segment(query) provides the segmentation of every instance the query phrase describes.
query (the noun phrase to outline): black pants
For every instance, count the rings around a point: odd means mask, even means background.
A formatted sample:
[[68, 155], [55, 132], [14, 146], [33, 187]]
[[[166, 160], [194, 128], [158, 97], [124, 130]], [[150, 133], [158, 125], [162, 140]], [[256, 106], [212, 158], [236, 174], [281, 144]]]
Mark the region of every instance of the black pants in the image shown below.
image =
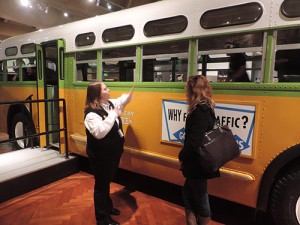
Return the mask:
[[99, 223], [104, 220], [111, 215], [110, 214], [110, 213], [113, 207], [113, 205], [112, 201], [110, 197], [110, 184], [114, 178], [118, 169], [120, 160], [110, 161], [100, 161], [93, 159], [89, 159], [92, 171], [95, 179], [94, 192], [94, 202], [95, 214], [97, 223]]

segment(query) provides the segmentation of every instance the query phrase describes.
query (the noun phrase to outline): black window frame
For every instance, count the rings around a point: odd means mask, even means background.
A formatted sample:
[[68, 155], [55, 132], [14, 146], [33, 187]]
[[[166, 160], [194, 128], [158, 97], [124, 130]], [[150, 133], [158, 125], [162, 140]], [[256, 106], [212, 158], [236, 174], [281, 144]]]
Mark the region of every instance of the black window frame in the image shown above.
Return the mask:
[[[8, 56], [16, 56], [18, 54], [18, 50], [17, 46], [13, 46], [11, 47], [7, 47], [5, 50], [5, 55]], [[9, 54], [9, 52], [11, 49], [15, 49], [16, 50], [15, 53], [11, 54]]]
[[[169, 17], [156, 20], [148, 21], [144, 26], [144, 35], [147, 37], [151, 37], [167, 35], [180, 33], [187, 29], [188, 24], [188, 20], [186, 16], [182, 15], [176, 15], [178, 16]], [[184, 19], [181, 21], [173, 21], [174, 22], [172, 23], [177, 22], [171, 26], [172, 20], [180, 18]], [[177, 31], [176, 29], [172, 31], [171, 32], [170, 28], [177, 28]], [[182, 24], [180, 28], [179, 24], [183, 22], [185, 22], [185, 24]]]
[[28, 43], [30, 44], [25, 44], [21, 46], [21, 53], [23, 54], [27, 54], [34, 53], [35, 51], [35, 44], [33, 43]]
[[[263, 14], [263, 8], [261, 4], [257, 2], [251, 2], [249, 3], [248, 3], [237, 5], [226, 7], [210, 10], [207, 11], [202, 14], [200, 18], [200, 26], [205, 29], [219, 28], [224, 27], [240, 25], [246, 24], [250, 24], [256, 22], [260, 19]], [[249, 7], [254, 7], [256, 6], [258, 10], [259, 9], [260, 9], [260, 13], [256, 16], [247, 20], [242, 21], [238, 21], [234, 22], [232, 18], [230, 22], [229, 23], [228, 18], [226, 18], [226, 15], [234, 15], [234, 12], [243, 12], [242, 8], [243, 9], [249, 9]], [[224, 21], [228, 21], [225, 23], [220, 23], [219, 25], [215, 24], [210, 25], [205, 21], [213, 22], [211, 21], [216, 21], [215, 16], [218, 15], [218, 16], [222, 15], [222, 10], [223, 12], [223, 19], [219, 19], [217, 20]], [[248, 14], [248, 15], [252, 15], [255, 13], [254, 12]], [[243, 13], [241, 13], [241, 16], [246, 15]]]
[[[297, 11], [298, 7], [300, 9], [300, 1], [298, 0], [294, 1], [296, 0], [284, 0], [282, 4], [281, 5], [280, 9], [282, 14], [286, 17], [289, 18], [293, 18], [300, 17], [300, 10], [298, 10], [299, 11], [295, 14], [292, 14], [294, 13], [288, 10], [292, 9], [292, 11]], [[293, 6], [289, 8], [291, 9], [288, 9], [286, 8], [290, 5], [288, 4], [296, 4], [297, 8], [296, 9], [295, 5], [291, 5]]]
[[[128, 25], [111, 28], [105, 29], [102, 34], [102, 38], [103, 42], [108, 43], [121, 41], [128, 40], [132, 39], [135, 33], [135, 30], [133, 26], [129, 24]], [[123, 32], [125, 31], [128, 31], [128, 33]]]
[[[82, 33], [77, 35], [75, 39], [75, 45], [79, 47], [85, 46], [92, 45], [95, 43], [96, 37], [95, 33], [93, 32], [88, 32], [86, 33]], [[83, 39], [88, 40], [87, 36], [88, 37], [94, 37], [91, 40], [91, 42], [87, 42], [87, 40], [85, 43]], [[82, 44], [81, 42], [82, 40]]]

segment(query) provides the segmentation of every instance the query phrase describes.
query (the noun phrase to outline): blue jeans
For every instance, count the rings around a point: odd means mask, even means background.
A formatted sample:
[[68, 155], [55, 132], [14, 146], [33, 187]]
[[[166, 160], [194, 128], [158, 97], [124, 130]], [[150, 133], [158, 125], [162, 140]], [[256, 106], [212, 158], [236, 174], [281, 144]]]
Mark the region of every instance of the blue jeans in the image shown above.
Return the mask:
[[196, 179], [186, 178], [182, 191], [183, 198], [185, 209], [188, 210], [192, 211], [195, 215], [196, 216], [206, 217], [210, 217], [211, 215], [209, 200], [209, 197], [207, 191], [207, 180], [205, 179]]

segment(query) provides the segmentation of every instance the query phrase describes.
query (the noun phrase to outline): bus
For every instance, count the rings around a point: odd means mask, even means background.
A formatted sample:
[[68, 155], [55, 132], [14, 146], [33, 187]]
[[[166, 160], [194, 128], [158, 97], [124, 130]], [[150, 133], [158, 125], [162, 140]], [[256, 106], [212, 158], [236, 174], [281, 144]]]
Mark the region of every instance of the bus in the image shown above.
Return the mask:
[[[208, 186], [210, 195], [248, 206], [259, 212], [269, 213], [277, 225], [300, 225], [300, 135], [300, 53], [300, 0], [230, 0], [226, 1], [212, 0], [206, 2], [195, 0], [165, 0], [150, 4], [90, 18], [10, 38], [0, 43], [0, 102], [13, 101], [64, 98], [67, 106], [68, 146], [70, 153], [85, 157], [86, 137], [84, 123], [84, 108], [87, 85], [94, 81], [104, 81], [111, 91], [113, 99], [134, 87], [134, 97], [122, 115], [125, 137], [125, 150], [120, 164], [121, 168], [179, 185], [183, 185], [183, 177], [179, 169], [178, 154], [182, 147], [187, 106], [184, 87], [188, 77], [197, 74], [201, 74], [207, 77], [211, 83], [216, 104], [215, 111], [220, 123], [231, 128], [241, 151], [240, 156], [221, 167], [221, 177], [209, 180]], [[31, 108], [26, 104], [14, 104], [10, 106], [1, 106], [0, 132], [7, 134], [9, 138], [18, 138], [28, 134], [33, 134], [60, 128], [62, 120], [61, 115], [61, 105], [57, 103], [48, 103], [44, 108], [34, 103]], [[35, 139], [35, 145], [64, 148], [63, 134], [51, 134]], [[246, 74], [245, 80], [229, 79], [234, 67], [233, 56], [238, 56], [239, 71], [243, 69]], [[21, 149], [29, 146], [28, 139], [15, 141], [15, 149]], [[35, 67], [37, 78], [27, 79], [29, 67]]]

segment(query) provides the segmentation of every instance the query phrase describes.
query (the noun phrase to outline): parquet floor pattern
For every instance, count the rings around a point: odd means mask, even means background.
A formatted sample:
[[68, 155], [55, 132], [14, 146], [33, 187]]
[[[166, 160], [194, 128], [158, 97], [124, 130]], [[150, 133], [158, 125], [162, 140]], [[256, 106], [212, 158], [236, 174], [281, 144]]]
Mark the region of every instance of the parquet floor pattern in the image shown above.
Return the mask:
[[[0, 204], [0, 224], [3, 225], [96, 225], [93, 205], [93, 189], [94, 181], [92, 175], [84, 172], [80, 172], [61, 180]], [[180, 206], [145, 194], [137, 191], [130, 192], [120, 184], [112, 183], [111, 188], [111, 194], [115, 207], [121, 210], [121, 215], [113, 218], [123, 225], [185, 225], [184, 209]], [[220, 223], [212, 222], [211, 225], [220, 225]]]

